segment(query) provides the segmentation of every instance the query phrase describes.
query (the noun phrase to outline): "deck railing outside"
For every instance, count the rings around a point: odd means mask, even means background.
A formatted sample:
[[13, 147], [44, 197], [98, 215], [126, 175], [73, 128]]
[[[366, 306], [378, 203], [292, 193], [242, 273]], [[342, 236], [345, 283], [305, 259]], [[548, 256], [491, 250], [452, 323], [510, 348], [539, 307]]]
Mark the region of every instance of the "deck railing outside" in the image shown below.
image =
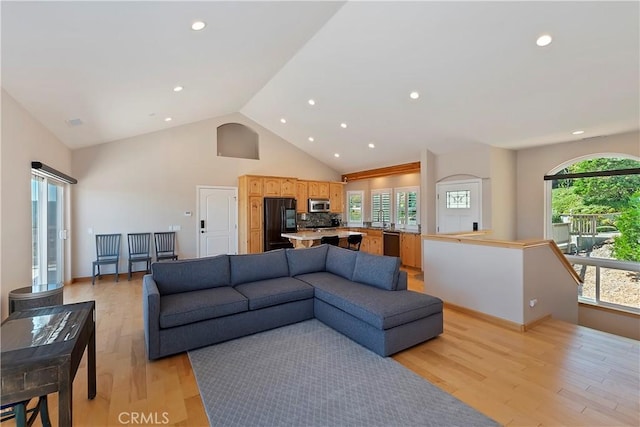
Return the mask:
[[613, 308], [640, 313], [640, 262], [622, 261], [613, 259], [599, 258], [571, 255], [565, 255], [574, 267], [585, 283], [579, 287], [579, 300]]

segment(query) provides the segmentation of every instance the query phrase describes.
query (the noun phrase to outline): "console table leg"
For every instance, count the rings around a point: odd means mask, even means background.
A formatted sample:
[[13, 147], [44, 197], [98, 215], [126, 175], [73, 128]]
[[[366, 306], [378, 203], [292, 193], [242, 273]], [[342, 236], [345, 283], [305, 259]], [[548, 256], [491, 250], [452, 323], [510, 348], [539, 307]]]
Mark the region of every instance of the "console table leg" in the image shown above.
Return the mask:
[[95, 323], [94, 325], [94, 329], [89, 340], [88, 345], [87, 353], [88, 359], [88, 369], [87, 373], [88, 381], [88, 399], [94, 399], [96, 395], [96, 344]]
[[59, 427], [72, 427], [72, 412], [73, 390], [73, 386], [71, 376], [71, 369], [69, 364], [65, 363], [60, 367], [59, 378], [59, 397], [58, 395], [59, 403]]

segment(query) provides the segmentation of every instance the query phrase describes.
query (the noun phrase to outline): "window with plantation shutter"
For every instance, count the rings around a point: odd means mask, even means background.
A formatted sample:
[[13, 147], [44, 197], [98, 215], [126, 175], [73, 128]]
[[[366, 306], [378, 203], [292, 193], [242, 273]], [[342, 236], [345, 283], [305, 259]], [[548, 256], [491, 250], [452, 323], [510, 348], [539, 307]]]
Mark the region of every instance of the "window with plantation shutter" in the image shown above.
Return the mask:
[[408, 228], [417, 229], [419, 222], [419, 187], [408, 187], [404, 188], [395, 188], [395, 224], [396, 228]]
[[376, 226], [380, 226], [391, 223], [391, 190], [389, 189], [371, 190], [371, 203], [372, 211], [371, 213], [372, 225]]
[[363, 209], [364, 191], [347, 191], [347, 198], [348, 226], [363, 226]]

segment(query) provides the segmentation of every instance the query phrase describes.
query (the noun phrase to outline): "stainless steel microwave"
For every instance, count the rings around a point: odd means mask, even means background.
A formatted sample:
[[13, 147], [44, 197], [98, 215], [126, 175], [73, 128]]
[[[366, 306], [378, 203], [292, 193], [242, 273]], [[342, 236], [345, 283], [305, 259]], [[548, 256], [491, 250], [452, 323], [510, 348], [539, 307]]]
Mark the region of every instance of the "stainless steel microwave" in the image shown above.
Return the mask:
[[310, 198], [308, 201], [308, 212], [312, 213], [323, 212], [330, 212], [330, 199], [314, 199]]

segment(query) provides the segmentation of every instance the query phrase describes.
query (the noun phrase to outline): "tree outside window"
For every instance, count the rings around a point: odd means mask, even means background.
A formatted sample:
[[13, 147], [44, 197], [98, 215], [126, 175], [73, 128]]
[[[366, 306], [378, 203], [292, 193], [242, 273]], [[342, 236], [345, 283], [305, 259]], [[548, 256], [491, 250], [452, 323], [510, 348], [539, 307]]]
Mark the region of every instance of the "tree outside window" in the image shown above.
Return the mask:
[[364, 191], [347, 191], [348, 221], [348, 226], [363, 226], [363, 213]]
[[[580, 161], [568, 166], [553, 176], [551, 187], [552, 203], [552, 224], [554, 239], [564, 241], [565, 251], [584, 283], [579, 290], [579, 299], [584, 302], [602, 304], [640, 311], [640, 295], [638, 288], [640, 259], [640, 162], [633, 159], [603, 157]], [[561, 234], [556, 234], [556, 230], [566, 230]]]
[[419, 210], [419, 191], [418, 187], [407, 187], [403, 188], [396, 188], [395, 191], [396, 198], [395, 211], [395, 226], [398, 228], [412, 228], [417, 229], [419, 218], [418, 214]]

